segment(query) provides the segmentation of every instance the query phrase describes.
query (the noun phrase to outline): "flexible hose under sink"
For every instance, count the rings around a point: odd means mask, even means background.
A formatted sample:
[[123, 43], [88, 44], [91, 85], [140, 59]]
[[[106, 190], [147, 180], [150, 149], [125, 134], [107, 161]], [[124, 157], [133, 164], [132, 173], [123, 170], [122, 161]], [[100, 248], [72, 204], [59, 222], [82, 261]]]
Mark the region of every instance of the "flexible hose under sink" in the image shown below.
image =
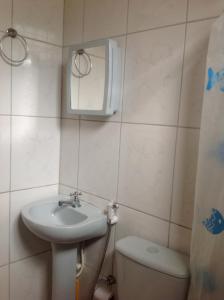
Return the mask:
[[98, 268], [96, 278], [94, 283], [93, 290], [91, 294], [91, 300], [93, 300], [95, 289], [97, 283], [105, 260], [106, 254], [108, 247], [111, 234], [112, 224], [108, 223], [108, 227], [106, 237], [105, 246], [104, 244], [103, 254]]

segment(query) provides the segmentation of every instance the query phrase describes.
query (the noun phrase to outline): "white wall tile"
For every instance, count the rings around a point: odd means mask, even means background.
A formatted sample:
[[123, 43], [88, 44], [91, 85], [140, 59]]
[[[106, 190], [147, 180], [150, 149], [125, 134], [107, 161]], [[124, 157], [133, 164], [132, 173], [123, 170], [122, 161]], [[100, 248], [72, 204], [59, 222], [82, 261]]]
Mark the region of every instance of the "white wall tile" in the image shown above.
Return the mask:
[[84, 30], [84, 37], [85, 41], [97, 39], [114, 36], [123, 34], [126, 32], [127, 16], [128, 0], [106, 0], [102, 1], [94, 0], [85, 0], [85, 7]]
[[157, 123], [169, 125], [173, 125], [177, 123], [178, 109], [180, 94], [181, 75], [182, 67], [184, 40], [184, 25], [177, 26], [160, 29], [129, 35], [127, 42], [127, 53], [125, 71], [123, 121], [142, 123]]
[[[41, 116], [48, 116], [53, 117], [60, 116], [61, 94], [61, 75], [62, 53], [61, 48], [39, 42], [28, 40], [29, 56], [22, 66], [12, 69], [12, 113], [18, 115]], [[19, 43], [13, 42], [13, 57], [16, 59], [23, 56], [23, 48], [18, 47]]]
[[10, 300], [29, 300], [31, 299], [36, 300], [49, 300], [50, 298], [51, 282], [50, 278], [51, 266], [51, 253], [46, 253], [41, 255], [32, 257], [15, 263], [10, 266], [10, 283], [11, 295]]
[[7, 266], [5, 266], [0, 268], [0, 291], [1, 299], [4, 300], [9, 300], [9, 267]]
[[83, 271], [82, 275], [80, 277], [80, 299], [83, 300], [87, 300], [91, 299], [92, 295], [92, 292], [94, 288], [94, 283], [96, 279], [97, 274], [96, 270], [93, 269], [86, 266]]
[[11, 26], [11, 14], [12, 4], [12, 0], [0, 0], [0, 29], [1, 31], [5, 31], [7, 29]]
[[80, 136], [80, 152], [79, 175], [79, 185], [80, 189], [108, 199], [115, 199], [117, 186], [118, 159], [119, 149], [120, 124], [107, 122], [95, 122], [81, 121]]
[[10, 180], [10, 117], [6, 116], [0, 116], [0, 192], [4, 192], [9, 190]]
[[[85, 258], [85, 262], [86, 266], [90, 267], [95, 270], [98, 270], [99, 268], [106, 243], [106, 239], [107, 237], [106, 235], [100, 238], [90, 240], [85, 242], [84, 250]], [[108, 273], [109, 270], [109, 275], [111, 270], [113, 253], [114, 247], [114, 237], [115, 229], [116, 228], [112, 227], [108, 246], [104, 262], [103, 271], [102, 273]], [[97, 252], [97, 257], [96, 255]]]
[[50, 248], [50, 244], [38, 238], [30, 232], [24, 224], [20, 216], [21, 210], [24, 206], [32, 202], [37, 201], [44, 199], [48, 197], [55, 196], [58, 194], [58, 188], [57, 184], [52, 186], [24, 190], [11, 193], [11, 207], [10, 230], [11, 234], [10, 235], [11, 242], [10, 253], [10, 261], [15, 261], [38, 253], [46, 250]]
[[65, 0], [64, 5], [64, 45], [68, 45], [77, 44], [82, 42], [83, 34], [83, 20], [84, 4], [84, 0]]
[[176, 154], [176, 158], [174, 178], [173, 198], [172, 211], [172, 222], [188, 227], [192, 227], [194, 203], [196, 175], [198, 154], [199, 130], [189, 129], [179, 129], [178, 136]]
[[82, 194], [81, 199], [86, 202], [91, 204], [99, 208], [102, 212], [102, 213], [106, 213], [107, 209], [107, 205], [109, 204], [109, 201], [102, 198], [100, 198], [94, 195], [92, 195], [88, 193], [84, 192], [82, 192]]
[[164, 0], [160, 1], [156, 0], [130, 0], [129, 3], [128, 32], [132, 32], [162, 26], [175, 24], [186, 21], [187, 7], [187, 0]]
[[191, 20], [203, 19], [204, 18], [219, 16], [222, 12], [224, 9], [224, 4], [223, 0], [211, 0], [213, 1], [207, 0], [189, 0], [189, 15], [188, 19]]
[[8, 263], [9, 261], [9, 194], [7, 193], [3, 194], [0, 194], [0, 203], [1, 207], [0, 214], [0, 265], [4, 265]]
[[169, 247], [173, 249], [188, 255], [190, 254], [191, 235], [191, 230], [183, 227], [178, 226], [174, 224], [171, 224], [170, 230]]
[[138, 210], [164, 218], [169, 219], [172, 185], [172, 180], [174, 160], [175, 139], [176, 129], [169, 127], [145, 125], [125, 124], [122, 128], [121, 144], [120, 165], [119, 177], [118, 200], [121, 203]]
[[69, 57], [69, 47], [65, 47], [63, 48], [62, 63], [62, 96], [61, 111], [61, 115], [63, 118], [78, 119], [79, 119], [79, 115], [69, 113], [68, 111], [68, 107], [67, 98], [68, 97], [67, 92], [67, 85], [68, 87], [67, 77], [68, 69], [67, 64]]
[[180, 115], [179, 124], [183, 126], [200, 127], [202, 106], [204, 90], [206, 61], [209, 38], [210, 34], [211, 26], [215, 20], [207, 20], [188, 24], [187, 28], [186, 47], [184, 62], [183, 80], [183, 84], [181, 94], [181, 100]]
[[12, 117], [12, 155], [11, 178], [11, 186], [12, 190], [22, 189], [58, 183], [59, 179], [60, 134], [60, 121], [57, 119], [50, 118]]
[[19, 33], [29, 37], [49, 42], [55, 43], [61, 45], [62, 43], [63, 19], [63, 0], [50, 0], [46, 1], [24, 0], [13, 0], [13, 24], [15, 28], [19, 31]]
[[75, 120], [66, 119], [62, 119], [61, 126], [61, 149], [60, 172], [60, 183], [74, 187], [77, 187], [78, 167], [78, 163], [79, 141], [79, 121]]
[[[0, 56], [0, 79], [1, 85], [0, 104], [0, 114], [10, 114], [11, 106], [11, 68]], [[4, 44], [4, 51], [7, 55], [11, 55], [11, 44], [9, 39], [5, 39]], [[0, 9], [0, 21], [1, 19], [1, 8]], [[4, 35], [0, 33], [0, 38]], [[1, 1], [0, 2], [0, 7], [1, 7]]]
[[155, 217], [137, 211], [120, 205], [119, 212], [119, 221], [117, 225], [116, 236], [116, 240], [132, 235], [144, 238], [160, 244], [166, 246], [167, 246], [168, 242], [168, 237], [169, 223]]

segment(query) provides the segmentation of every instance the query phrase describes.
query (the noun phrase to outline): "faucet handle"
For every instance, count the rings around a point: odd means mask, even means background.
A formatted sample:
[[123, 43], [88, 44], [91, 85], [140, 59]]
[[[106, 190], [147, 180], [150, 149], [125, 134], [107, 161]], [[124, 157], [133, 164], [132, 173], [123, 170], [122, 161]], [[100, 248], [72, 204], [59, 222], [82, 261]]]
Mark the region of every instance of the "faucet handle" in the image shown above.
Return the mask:
[[73, 192], [69, 194], [70, 197], [75, 196], [77, 192]]
[[82, 193], [77, 191], [75, 193], [74, 191], [74, 196], [76, 196], [77, 197], [82, 195]]

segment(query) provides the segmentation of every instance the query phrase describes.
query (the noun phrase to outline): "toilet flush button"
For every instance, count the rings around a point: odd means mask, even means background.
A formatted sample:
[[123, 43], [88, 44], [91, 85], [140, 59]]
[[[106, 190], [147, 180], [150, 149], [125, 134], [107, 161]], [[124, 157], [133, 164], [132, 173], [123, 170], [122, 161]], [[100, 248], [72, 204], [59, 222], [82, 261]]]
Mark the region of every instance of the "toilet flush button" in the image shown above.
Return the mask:
[[148, 253], [149, 252], [151, 254], [155, 254], [159, 252], [159, 249], [155, 246], [151, 246], [146, 249]]

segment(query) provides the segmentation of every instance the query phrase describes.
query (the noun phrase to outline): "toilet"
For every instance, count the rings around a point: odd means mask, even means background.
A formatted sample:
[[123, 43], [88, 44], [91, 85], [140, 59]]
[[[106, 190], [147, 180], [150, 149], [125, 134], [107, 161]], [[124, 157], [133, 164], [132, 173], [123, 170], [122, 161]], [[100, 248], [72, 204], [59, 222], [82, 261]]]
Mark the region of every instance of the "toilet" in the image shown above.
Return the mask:
[[189, 264], [188, 257], [175, 251], [146, 240], [133, 236], [129, 236], [116, 242], [115, 267], [115, 276], [117, 280], [116, 290], [115, 292], [117, 300], [186, 300], [188, 291], [189, 281]]

